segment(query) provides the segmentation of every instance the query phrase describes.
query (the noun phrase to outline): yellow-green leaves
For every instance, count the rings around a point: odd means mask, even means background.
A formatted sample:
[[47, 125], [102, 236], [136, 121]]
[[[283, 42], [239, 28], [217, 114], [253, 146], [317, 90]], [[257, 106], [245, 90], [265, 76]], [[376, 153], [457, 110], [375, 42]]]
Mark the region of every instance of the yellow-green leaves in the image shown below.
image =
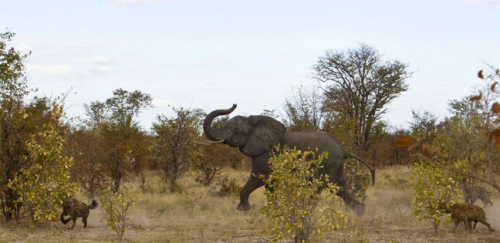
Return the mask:
[[451, 176], [449, 171], [429, 166], [423, 163], [414, 164], [413, 174], [415, 178], [414, 184], [415, 196], [414, 202], [415, 206], [415, 214], [420, 220], [427, 219], [432, 219], [436, 232], [438, 228], [442, 218], [445, 208], [440, 207], [440, 203], [452, 203], [460, 195], [460, 191], [457, 189], [455, 180]]
[[129, 208], [135, 206], [135, 202], [130, 198], [128, 194], [123, 194], [107, 192], [102, 191], [100, 200], [102, 207], [105, 211], [107, 223], [107, 227], [109, 227], [115, 231], [117, 235], [118, 240], [121, 241], [126, 230], [126, 223], [128, 219], [127, 215]]
[[57, 209], [61, 204], [61, 198], [73, 193], [76, 189], [76, 184], [69, 182], [69, 169], [73, 163], [73, 159], [63, 155], [63, 146], [64, 140], [60, 133], [61, 129], [58, 119], [61, 109], [58, 105], [54, 103], [51, 110], [50, 118], [47, 123], [43, 124], [37, 132], [25, 143], [28, 153], [25, 157], [25, 164], [15, 176], [14, 178], [9, 181], [8, 187], [17, 192], [20, 196], [15, 202], [26, 206], [34, 223], [43, 218], [51, 220], [57, 218]]
[[[268, 186], [266, 193], [268, 200], [268, 204], [263, 207], [264, 212], [273, 225], [272, 229], [276, 240], [289, 236], [293, 236], [296, 242], [309, 242], [311, 234], [318, 233], [324, 233], [329, 229], [338, 228], [346, 222], [346, 217], [339, 212], [336, 208], [339, 204], [339, 200], [336, 195], [338, 188], [332, 183], [328, 183], [328, 176], [318, 173], [322, 167], [320, 162], [328, 156], [326, 152], [320, 155], [315, 159], [305, 159], [311, 157], [315, 157], [315, 153], [308, 151], [302, 151], [285, 147], [283, 150], [276, 148], [277, 152], [269, 161], [272, 172], [267, 178], [263, 178], [266, 182]], [[322, 193], [317, 193], [320, 188], [325, 188]]]

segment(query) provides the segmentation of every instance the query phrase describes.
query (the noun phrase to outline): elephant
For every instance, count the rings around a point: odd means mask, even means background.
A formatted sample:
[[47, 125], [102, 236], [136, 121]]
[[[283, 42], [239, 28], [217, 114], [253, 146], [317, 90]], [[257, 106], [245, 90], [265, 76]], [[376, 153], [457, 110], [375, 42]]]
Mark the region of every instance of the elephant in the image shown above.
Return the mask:
[[252, 209], [249, 203], [249, 195], [258, 188], [265, 185], [264, 180], [258, 175], [268, 176], [271, 172], [268, 161], [271, 157], [275, 146], [296, 148], [303, 151], [317, 149], [317, 155], [328, 151], [328, 157], [321, 162], [323, 166], [320, 172], [322, 174], [328, 174], [330, 182], [336, 183], [341, 189], [337, 194], [359, 215], [363, 215], [365, 210], [365, 205], [358, 201], [350, 194], [346, 176], [344, 172], [344, 159], [351, 158], [355, 158], [367, 166], [372, 175], [372, 183], [375, 183], [375, 170], [360, 158], [345, 151], [342, 146], [340, 141], [333, 135], [327, 132], [319, 131], [289, 131], [282, 123], [271, 117], [262, 115], [250, 116], [236, 116], [230, 119], [218, 129], [212, 128], [212, 123], [215, 118], [222, 115], [227, 115], [234, 111], [238, 105], [234, 104], [230, 109], [215, 110], [209, 113], [204, 120], [203, 125], [204, 133], [211, 143], [221, 143], [226, 144], [232, 147], [238, 147], [241, 153], [247, 156], [251, 157], [251, 175], [240, 192], [240, 202], [236, 210], [245, 211]]

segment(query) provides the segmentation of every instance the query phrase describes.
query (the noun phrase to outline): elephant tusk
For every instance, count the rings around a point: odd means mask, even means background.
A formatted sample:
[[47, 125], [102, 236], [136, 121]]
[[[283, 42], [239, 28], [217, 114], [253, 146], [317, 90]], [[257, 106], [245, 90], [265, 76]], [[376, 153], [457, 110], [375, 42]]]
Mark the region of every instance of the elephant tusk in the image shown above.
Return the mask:
[[212, 144], [209, 144], [209, 143], [205, 141], [202, 142], [198, 141], [194, 141], [194, 143], [199, 145], [208, 146]]
[[223, 139], [219, 139], [221, 140], [213, 141], [207, 141], [208, 143], [213, 144], [218, 144], [223, 143], [226, 141]]

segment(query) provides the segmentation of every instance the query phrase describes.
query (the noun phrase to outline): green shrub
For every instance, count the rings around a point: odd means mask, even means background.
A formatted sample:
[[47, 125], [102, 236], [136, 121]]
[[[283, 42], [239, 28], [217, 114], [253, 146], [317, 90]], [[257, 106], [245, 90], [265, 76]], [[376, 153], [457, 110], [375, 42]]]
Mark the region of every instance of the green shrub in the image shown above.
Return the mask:
[[430, 166], [423, 163], [419, 163], [414, 165], [413, 174], [415, 178], [413, 187], [416, 193], [414, 202], [415, 206], [415, 214], [420, 220], [427, 219], [432, 220], [436, 232], [437, 231], [443, 216], [445, 209], [441, 204], [446, 203], [448, 207], [457, 199], [460, 194], [460, 190], [457, 189], [456, 182], [453, 178], [453, 175], [450, 175], [450, 171]]
[[[269, 186], [266, 192], [268, 203], [263, 207], [266, 217], [271, 221], [275, 240], [281, 239], [287, 236], [292, 236], [296, 242], [309, 242], [311, 238], [311, 234], [317, 233], [321, 234], [325, 232], [329, 229], [339, 228], [340, 223], [344, 223], [347, 219], [340, 211], [336, 209], [340, 205], [339, 200], [336, 194], [339, 188], [332, 183], [328, 183], [328, 175], [319, 175], [319, 170], [323, 167], [319, 162], [328, 156], [326, 152], [318, 156], [317, 159], [308, 160], [307, 157], [314, 157], [314, 152], [305, 152], [295, 149], [285, 148], [281, 151], [276, 147], [278, 155], [274, 155], [269, 161], [272, 172], [267, 178], [263, 178]], [[325, 188], [322, 193], [317, 193], [321, 188]]]
[[[26, 142], [26, 146], [29, 156], [25, 156], [25, 163], [18, 173], [8, 183], [8, 187], [18, 193], [20, 197], [14, 202], [25, 207], [35, 226], [40, 219], [45, 219], [52, 220], [59, 217], [57, 210], [61, 205], [61, 199], [70, 195], [76, 190], [76, 184], [70, 182], [70, 174], [69, 169], [73, 164], [73, 158], [65, 156], [63, 153], [64, 140], [60, 132], [61, 126], [57, 118], [63, 114], [63, 109], [54, 102], [52, 109], [48, 115], [50, 119], [48, 122], [40, 126], [38, 132], [31, 137], [31, 139]], [[15, 215], [19, 212], [11, 212]], [[23, 116], [27, 117], [30, 115], [26, 114]]]

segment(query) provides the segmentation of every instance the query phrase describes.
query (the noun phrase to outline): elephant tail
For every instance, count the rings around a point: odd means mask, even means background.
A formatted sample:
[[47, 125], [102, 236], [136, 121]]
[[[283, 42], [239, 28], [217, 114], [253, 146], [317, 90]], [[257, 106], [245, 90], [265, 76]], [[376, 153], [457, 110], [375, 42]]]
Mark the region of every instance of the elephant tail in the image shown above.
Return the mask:
[[346, 159], [350, 157], [350, 158], [354, 158], [361, 162], [362, 163], [370, 170], [372, 177], [372, 185], [374, 185], [375, 181], [375, 171], [374, 167], [369, 166], [364, 160], [357, 156], [352, 154], [345, 151], [344, 152], [344, 158], [346, 158]]

